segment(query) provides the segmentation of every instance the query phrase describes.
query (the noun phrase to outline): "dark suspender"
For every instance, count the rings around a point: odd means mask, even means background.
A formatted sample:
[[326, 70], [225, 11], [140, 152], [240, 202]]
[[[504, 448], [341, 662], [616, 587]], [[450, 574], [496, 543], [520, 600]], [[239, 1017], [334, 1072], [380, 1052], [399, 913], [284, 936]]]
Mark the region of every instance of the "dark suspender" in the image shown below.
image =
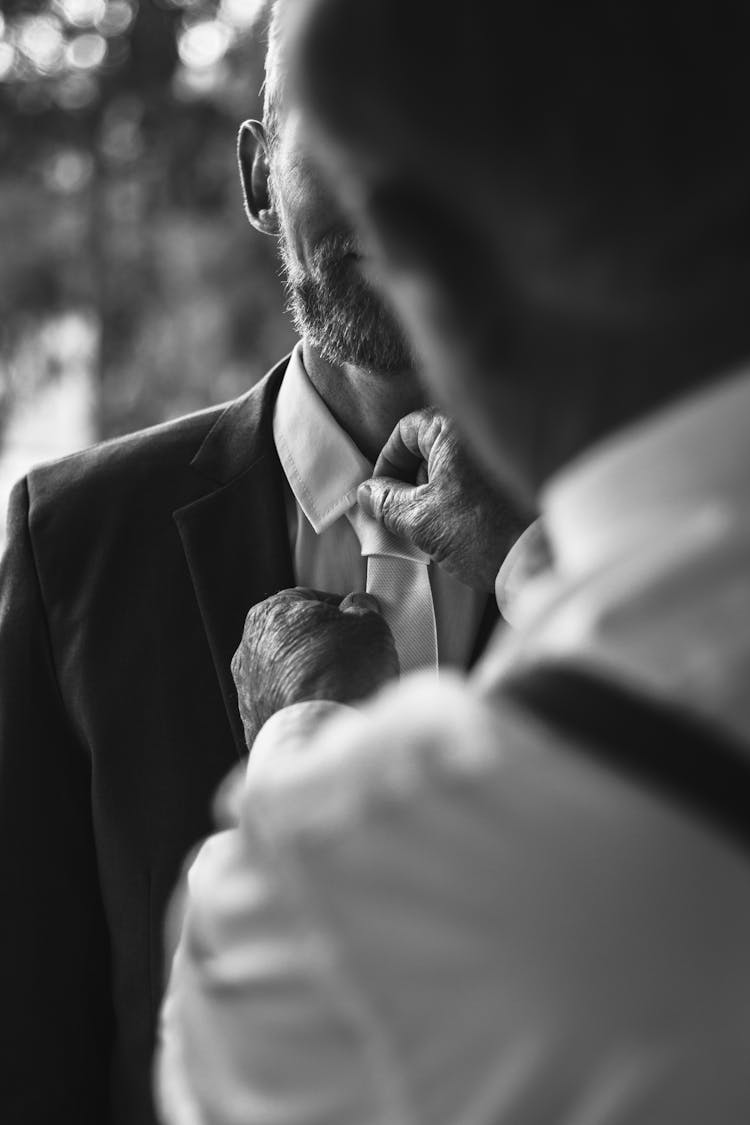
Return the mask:
[[499, 693], [524, 707], [571, 738], [582, 751], [683, 806], [729, 836], [750, 852], [750, 749], [705, 720], [603, 678], [600, 674], [570, 664], [544, 663], [517, 672], [503, 682]]

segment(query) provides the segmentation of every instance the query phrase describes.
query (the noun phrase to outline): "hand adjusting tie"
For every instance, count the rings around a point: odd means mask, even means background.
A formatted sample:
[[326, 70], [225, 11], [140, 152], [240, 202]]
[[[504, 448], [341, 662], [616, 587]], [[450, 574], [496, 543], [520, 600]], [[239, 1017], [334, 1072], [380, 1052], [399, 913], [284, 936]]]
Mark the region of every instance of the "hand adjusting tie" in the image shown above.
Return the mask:
[[417, 669], [431, 668], [437, 675], [438, 659], [435, 613], [429, 576], [429, 557], [406, 540], [392, 534], [355, 505], [347, 514], [360, 542], [362, 555], [367, 558], [366, 591], [377, 598], [383, 615], [394, 636], [402, 675]]

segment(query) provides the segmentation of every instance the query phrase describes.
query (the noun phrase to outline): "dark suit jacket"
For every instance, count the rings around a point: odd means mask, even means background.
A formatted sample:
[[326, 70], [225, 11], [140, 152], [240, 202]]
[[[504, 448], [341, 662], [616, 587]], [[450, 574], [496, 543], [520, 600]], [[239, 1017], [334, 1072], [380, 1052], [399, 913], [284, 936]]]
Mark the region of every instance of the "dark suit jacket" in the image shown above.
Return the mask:
[[[0, 588], [0, 1121], [5, 1125], [148, 1125], [154, 1120], [150, 1088], [154, 1025], [163, 983], [163, 920], [165, 906], [187, 853], [211, 828], [210, 799], [219, 781], [246, 752], [229, 665], [251, 605], [293, 582], [282, 473], [272, 436], [272, 409], [286, 359], [249, 393], [232, 403], [94, 448], [34, 471], [17, 485], [10, 505], [8, 545]], [[482, 643], [494, 621], [489, 613]]]

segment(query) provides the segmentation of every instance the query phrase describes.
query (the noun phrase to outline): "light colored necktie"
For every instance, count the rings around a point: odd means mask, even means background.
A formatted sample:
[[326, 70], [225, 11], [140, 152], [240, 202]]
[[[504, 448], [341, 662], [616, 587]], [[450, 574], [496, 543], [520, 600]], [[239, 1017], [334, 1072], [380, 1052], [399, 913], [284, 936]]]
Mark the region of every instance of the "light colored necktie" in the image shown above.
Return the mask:
[[384, 617], [394, 636], [402, 675], [417, 669], [431, 669], [437, 674], [438, 659], [435, 615], [428, 569], [429, 557], [404, 539], [394, 536], [356, 506], [347, 515], [360, 541], [362, 555], [367, 558], [366, 591], [376, 596]]

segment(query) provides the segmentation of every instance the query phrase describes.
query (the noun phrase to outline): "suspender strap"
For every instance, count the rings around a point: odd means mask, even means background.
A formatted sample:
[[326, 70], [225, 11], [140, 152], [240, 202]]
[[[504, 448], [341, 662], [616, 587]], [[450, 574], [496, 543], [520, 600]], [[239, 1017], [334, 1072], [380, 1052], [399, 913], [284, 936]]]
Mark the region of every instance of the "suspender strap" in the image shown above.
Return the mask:
[[645, 696], [630, 688], [604, 679], [600, 674], [568, 664], [549, 662], [533, 666], [509, 677], [501, 686], [499, 696], [509, 698], [569, 737], [581, 751], [604, 763], [710, 823], [750, 852], [750, 748], [700, 717], [679, 710], [674, 705]]

